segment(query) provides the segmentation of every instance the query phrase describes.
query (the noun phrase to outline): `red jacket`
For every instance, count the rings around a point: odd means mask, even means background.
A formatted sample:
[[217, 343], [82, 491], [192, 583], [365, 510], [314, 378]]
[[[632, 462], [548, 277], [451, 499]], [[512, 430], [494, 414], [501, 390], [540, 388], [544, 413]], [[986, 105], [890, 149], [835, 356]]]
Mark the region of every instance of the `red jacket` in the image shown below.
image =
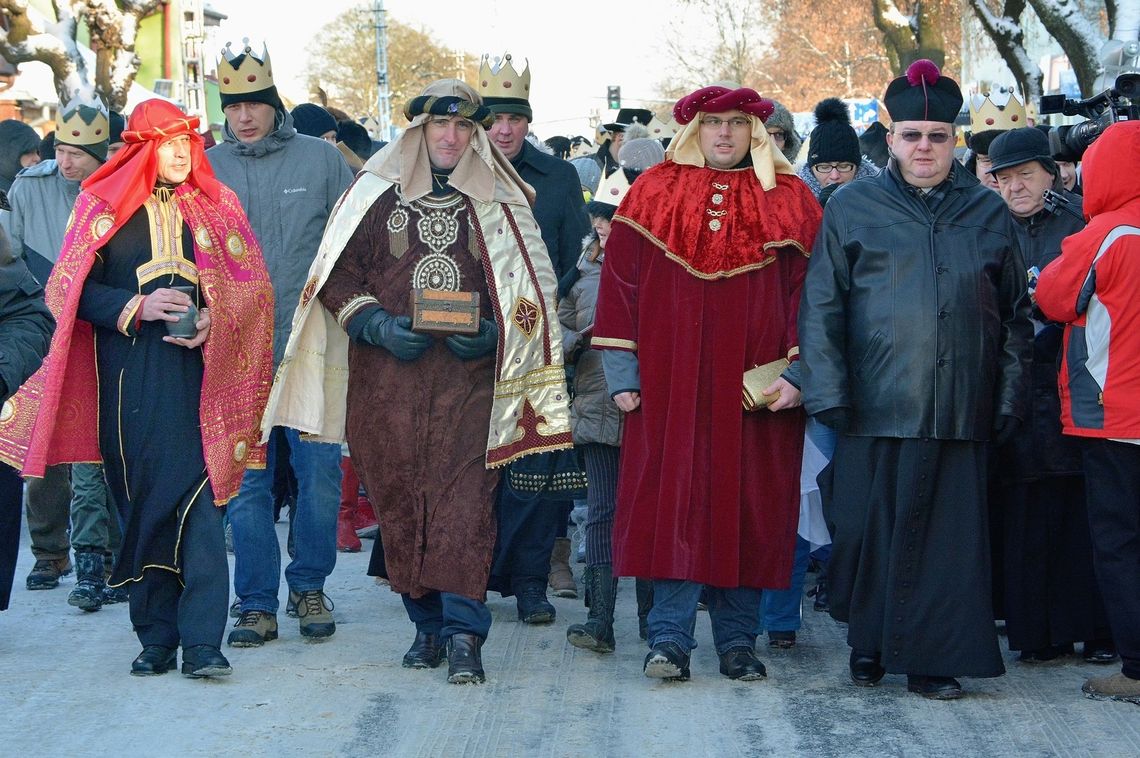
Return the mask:
[[1059, 385], [1065, 434], [1090, 437], [1140, 439], [1140, 234], [1140, 121], [1115, 123], [1086, 151], [1083, 161], [1084, 211], [1090, 223], [1084, 230], [1064, 239], [1061, 256], [1041, 272], [1036, 292], [1037, 304], [1049, 318], [1066, 323]]

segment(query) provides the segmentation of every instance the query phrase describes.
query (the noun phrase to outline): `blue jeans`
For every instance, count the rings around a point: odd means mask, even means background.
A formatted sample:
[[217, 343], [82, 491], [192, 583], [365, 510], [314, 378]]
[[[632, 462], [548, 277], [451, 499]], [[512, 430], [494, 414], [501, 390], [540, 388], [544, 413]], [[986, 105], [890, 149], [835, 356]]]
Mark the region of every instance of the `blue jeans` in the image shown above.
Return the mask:
[[404, 592], [401, 597], [409, 618], [416, 626], [418, 632], [437, 634], [441, 640], [445, 640], [454, 634], [467, 632], [486, 640], [492, 621], [491, 614], [483, 602], [452, 593], [442, 592], [432, 592], [422, 597], [414, 599]]
[[[653, 584], [653, 607], [648, 616], [648, 640], [650, 647], [666, 642], [674, 642], [687, 652], [698, 646], [693, 635], [698, 603], [704, 585], [692, 581], [654, 579]], [[757, 621], [762, 590], [744, 587], [731, 589], [708, 587], [707, 598], [715, 648], [718, 656], [733, 648], [745, 647], [751, 650], [755, 646]]]
[[[341, 471], [341, 446], [336, 444], [302, 441], [297, 430], [285, 429], [291, 464], [298, 482], [298, 496], [292, 524], [294, 539], [295, 557], [286, 568], [285, 575], [290, 590], [298, 592], [323, 589], [325, 579], [334, 569], [336, 558], [336, 523], [340, 497]], [[235, 594], [242, 600], [241, 611], [277, 612], [280, 581], [280, 549], [274, 524], [273, 486], [276, 445], [270, 442], [265, 469], [247, 469], [240, 492], [228, 505], [228, 517], [232, 529], [235, 560], [234, 579]]]
[[801, 625], [801, 611], [804, 579], [809, 564], [810, 550], [810, 543], [797, 535], [792, 570], [790, 588], [785, 590], [763, 590], [760, 620], [762, 630], [770, 631], [797, 631]]

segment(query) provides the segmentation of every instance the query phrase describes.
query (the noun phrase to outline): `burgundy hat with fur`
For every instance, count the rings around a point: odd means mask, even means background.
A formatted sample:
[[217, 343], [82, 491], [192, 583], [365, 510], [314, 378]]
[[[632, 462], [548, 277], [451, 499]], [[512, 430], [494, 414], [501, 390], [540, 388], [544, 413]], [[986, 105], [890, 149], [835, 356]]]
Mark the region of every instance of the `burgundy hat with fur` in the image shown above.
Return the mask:
[[774, 112], [774, 105], [772, 101], [761, 97], [758, 93], [749, 88], [730, 89], [715, 85], [702, 88], [679, 100], [673, 110], [673, 116], [677, 123], [684, 125], [690, 123], [698, 112], [711, 113], [720, 113], [735, 110], [757, 117], [764, 123]]

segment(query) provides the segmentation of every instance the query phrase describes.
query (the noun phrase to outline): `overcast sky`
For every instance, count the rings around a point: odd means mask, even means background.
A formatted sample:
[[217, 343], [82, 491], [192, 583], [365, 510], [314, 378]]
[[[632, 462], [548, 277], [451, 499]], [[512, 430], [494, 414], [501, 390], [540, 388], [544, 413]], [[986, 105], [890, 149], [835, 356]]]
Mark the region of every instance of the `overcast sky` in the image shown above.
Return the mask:
[[[624, 104], [637, 107], [639, 99], [656, 97], [656, 86], [665, 76], [663, 57], [665, 33], [678, 16], [669, 10], [673, 0], [650, 3], [545, 3], [529, 5], [518, 1], [482, 0], [459, 2], [452, 0], [385, 0], [388, 19], [426, 29], [441, 44], [478, 55], [510, 53], [521, 69], [522, 59], [529, 59], [532, 76], [531, 101], [535, 115], [533, 130], [542, 138], [559, 134], [589, 134], [587, 118], [593, 109], [606, 120], [605, 97], [607, 85], [621, 85]], [[317, 30], [347, 9], [360, 6], [362, 0], [315, 0], [305, 3], [303, 11], [286, 9], [287, 3], [258, 0], [208, 0], [213, 7], [230, 17], [223, 23], [222, 40], [261, 37], [268, 44], [279, 89], [298, 103], [308, 98], [304, 72], [308, 58], [306, 50]], [[548, 20], [553, 12], [570, 12], [574, 15], [553, 23]], [[645, 106], [664, 113], [672, 104], [646, 102]]]

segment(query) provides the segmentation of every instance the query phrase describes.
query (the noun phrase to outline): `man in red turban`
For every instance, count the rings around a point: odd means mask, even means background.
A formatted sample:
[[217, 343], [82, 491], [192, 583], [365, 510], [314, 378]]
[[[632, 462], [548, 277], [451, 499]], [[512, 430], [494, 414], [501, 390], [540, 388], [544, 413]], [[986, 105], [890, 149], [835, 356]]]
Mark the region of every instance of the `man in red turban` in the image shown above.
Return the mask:
[[[129, 585], [130, 619], [144, 649], [132, 664], [132, 675], [156, 675], [175, 667], [177, 646], [183, 646], [182, 674], [192, 677], [224, 676], [232, 671], [219, 649], [227, 618], [229, 580], [219, 508], [237, 493], [245, 467], [265, 466], [257, 429], [271, 381], [273, 296], [260, 251], [235, 194], [217, 181], [204, 157], [198, 121], [167, 102], [152, 99], [137, 106], [122, 136], [126, 146], [84, 182], [63, 246], [46, 288], [46, 300], [58, 323], [45, 364], [12, 400], [12, 425], [24, 476], [42, 476], [46, 466], [77, 461], [102, 461], [124, 528], [123, 545], [109, 585]], [[187, 337], [168, 331], [183, 320]]]
[[650, 650], [643, 671], [649, 677], [688, 679], [696, 609], [703, 585], [709, 588], [708, 604], [721, 674], [736, 680], [760, 680], [767, 675], [754, 650], [761, 589], [788, 587], [797, 520], [804, 420], [796, 387], [781, 377], [764, 390], [779, 394], [764, 412], [742, 410], [743, 373], [755, 366], [797, 357], [796, 315], [808, 254], [821, 216], [818, 204], [782, 154], [771, 145], [764, 123], [774, 106], [751, 89], [704, 88], [676, 103], [674, 118], [686, 128], [671, 142], [666, 161], [643, 173], [615, 213], [599, 293], [592, 347], [601, 349], [608, 388], [625, 417], [613, 541], [615, 574], [653, 579], [655, 604], [647, 619]]

